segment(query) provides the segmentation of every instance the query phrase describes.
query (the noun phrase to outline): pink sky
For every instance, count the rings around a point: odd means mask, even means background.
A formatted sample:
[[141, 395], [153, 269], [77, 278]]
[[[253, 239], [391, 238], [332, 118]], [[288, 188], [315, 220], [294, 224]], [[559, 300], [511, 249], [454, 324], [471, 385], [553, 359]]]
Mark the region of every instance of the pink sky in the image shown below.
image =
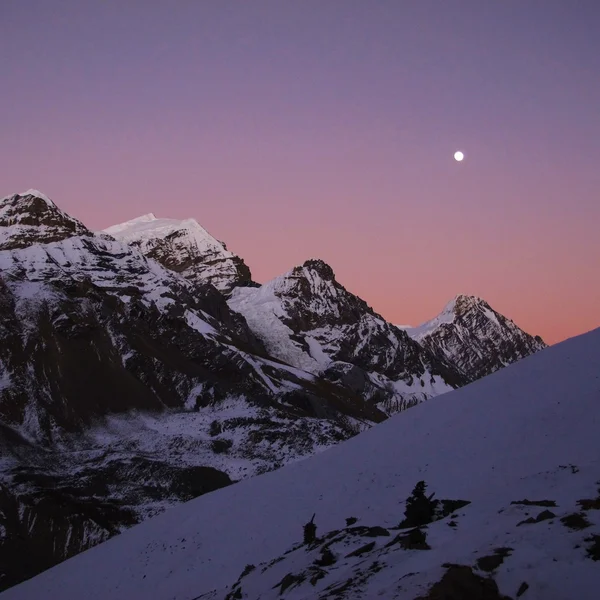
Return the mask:
[[[247, 261], [256, 280], [263, 282], [310, 258], [320, 257], [332, 265], [340, 282], [392, 322], [415, 325], [436, 315], [456, 293], [477, 294], [525, 329], [552, 343], [600, 326], [600, 77], [600, 42], [596, 34], [600, 19], [597, 3], [584, 3], [575, 10], [567, 3], [458, 3], [416, 3], [276, 2], [179, 4], [176, 10], [161, 2], [54, 3], [7, 0], [2, 9], [3, 92], [0, 96], [0, 195], [37, 188], [96, 230], [148, 212], [175, 218], [193, 217]], [[451, 158], [457, 148], [467, 155], [460, 165]]]

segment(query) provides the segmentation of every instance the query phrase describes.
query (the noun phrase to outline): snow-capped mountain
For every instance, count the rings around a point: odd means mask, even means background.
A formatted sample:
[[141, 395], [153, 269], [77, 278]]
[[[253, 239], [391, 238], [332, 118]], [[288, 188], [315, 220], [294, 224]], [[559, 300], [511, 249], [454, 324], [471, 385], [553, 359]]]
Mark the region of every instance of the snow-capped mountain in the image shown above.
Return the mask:
[[387, 322], [362, 300], [348, 291], [338, 282], [331, 267], [320, 260], [310, 260], [258, 288], [242, 287], [234, 289], [228, 301], [230, 307], [244, 316], [252, 331], [264, 344], [269, 353], [287, 363], [345, 386], [376, 404], [389, 415], [432, 396], [446, 392], [465, 383], [448, 362], [436, 358], [402, 331]]
[[322, 450], [385, 418], [384, 414], [348, 390], [270, 357], [239, 314], [229, 310], [224, 298], [211, 284], [191, 281], [144, 256], [139, 250], [105, 234], [95, 235], [45, 197], [32, 192], [0, 200], [2, 250], [0, 257], [0, 450], [0, 587], [6, 587], [110, 536], [171, 504]]
[[[434, 599], [447, 598], [502, 600], [520, 598], [531, 600], [596, 600], [600, 583], [600, 488], [597, 443], [600, 417], [598, 365], [600, 361], [600, 333], [599, 329], [540, 352], [459, 390], [420, 404], [321, 454], [180, 505], [2, 594], [2, 600], [59, 597], [63, 600], [209, 599], [344, 598]], [[415, 493], [419, 481], [426, 483], [425, 510], [409, 516], [407, 498]], [[303, 527], [315, 514], [316, 540], [303, 543]], [[426, 497], [432, 493], [440, 501], [433, 510]]]
[[39, 192], [31, 190], [0, 200], [0, 590], [89, 547], [174, 504], [322, 451], [385, 419], [387, 415], [464, 384], [469, 378], [443, 355], [423, 346], [389, 323], [336, 281], [331, 268], [321, 261], [310, 261], [265, 285], [254, 284], [243, 262], [192, 220], [178, 221], [148, 215], [95, 234]]
[[193, 219], [179, 220], [163, 218], [158, 219], [151, 213], [108, 228], [104, 232], [123, 242], [140, 249], [143, 254], [155, 260], [168, 269], [179, 273], [192, 282], [201, 284], [210, 283], [223, 292], [227, 292], [237, 285], [252, 285], [251, 272], [241, 258], [226, 249], [225, 244], [217, 240], [212, 236]]
[[489, 304], [480, 298], [472, 296], [458, 295], [449, 303], [437, 317], [415, 328], [401, 327], [411, 337], [433, 353], [436, 357], [449, 361], [469, 381], [473, 381], [498, 370], [546, 347], [540, 336], [533, 336], [523, 331], [511, 320], [492, 309]]
[[74, 235], [90, 235], [90, 233], [82, 223], [63, 212], [46, 196], [36, 190], [29, 190], [22, 194], [16, 194], [2, 199], [0, 203], [0, 250], [26, 247], [34, 243], [42, 243], [58, 241]]

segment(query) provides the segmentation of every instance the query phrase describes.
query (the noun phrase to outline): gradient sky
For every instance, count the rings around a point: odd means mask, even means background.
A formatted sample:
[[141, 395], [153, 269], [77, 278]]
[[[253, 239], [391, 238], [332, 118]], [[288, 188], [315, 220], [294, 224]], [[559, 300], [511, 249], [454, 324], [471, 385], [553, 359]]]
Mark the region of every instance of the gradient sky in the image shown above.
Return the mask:
[[[265, 281], [314, 256], [331, 263], [340, 282], [393, 322], [414, 325], [434, 316], [457, 292], [480, 295], [522, 327], [551, 343], [600, 326], [600, 1], [556, 0], [197, 0], [38, 0], [0, 1], [0, 196], [36, 187], [95, 230], [147, 213], [176, 218], [193, 217], [247, 261], [257, 281]], [[465, 162], [457, 164], [451, 156], [457, 148], [466, 152]]]

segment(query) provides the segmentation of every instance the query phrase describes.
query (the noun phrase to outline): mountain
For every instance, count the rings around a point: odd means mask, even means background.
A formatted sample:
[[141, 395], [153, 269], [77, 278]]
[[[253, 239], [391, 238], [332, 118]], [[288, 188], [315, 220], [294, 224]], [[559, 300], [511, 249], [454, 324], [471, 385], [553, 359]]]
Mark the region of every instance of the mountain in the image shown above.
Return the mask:
[[263, 342], [269, 353], [287, 363], [344, 386], [370, 400], [389, 415], [425, 399], [449, 391], [466, 382], [444, 358], [440, 360], [378, 314], [361, 299], [351, 293], [338, 283], [330, 266], [320, 260], [310, 260], [258, 288], [235, 288], [227, 302], [233, 310], [243, 315], [254, 334]]
[[[63, 599], [181, 599], [358, 598], [496, 600], [520, 597], [531, 600], [596, 600], [600, 583], [600, 480], [600, 458], [596, 450], [600, 417], [598, 364], [600, 360], [600, 333], [598, 329], [538, 353], [474, 383], [405, 411], [345, 442], [311, 458], [219, 490], [172, 509], [2, 594], [2, 600], [56, 597]], [[414, 507], [420, 480], [440, 501], [434, 512], [418, 513], [428, 523], [416, 529]], [[303, 545], [303, 526], [315, 514], [317, 541]]]
[[178, 221], [148, 215], [95, 234], [38, 191], [31, 190], [0, 200], [0, 546], [0, 589], [11, 586], [178, 503], [323, 451], [407, 407], [465, 384], [470, 378], [445, 357], [437, 354], [389, 323], [336, 281], [332, 269], [321, 261], [310, 261], [261, 287], [253, 283], [243, 262], [192, 220]]
[[36, 191], [0, 199], [0, 396], [0, 587], [11, 585], [128, 527], [172, 504], [317, 452], [386, 417], [356, 394], [268, 355], [241, 315], [230, 310], [223, 297], [210, 283], [191, 281], [144, 256], [139, 250], [104, 234], [96, 235]]
[[520, 329], [514, 322], [492, 309], [487, 302], [474, 296], [458, 295], [449, 303], [437, 317], [415, 328], [402, 327], [412, 338], [430, 351], [439, 359], [448, 361], [469, 381], [474, 381], [547, 347], [539, 336], [533, 336]]
[[0, 204], [0, 250], [26, 247], [34, 243], [44, 243], [58, 241], [74, 235], [91, 235], [85, 226], [79, 221], [71, 217], [59, 209], [47, 196], [36, 190], [29, 190], [22, 194], [15, 194], [9, 197], [3, 198]]
[[155, 260], [167, 269], [177, 272], [192, 282], [201, 284], [210, 283], [223, 292], [227, 292], [237, 285], [253, 285], [249, 269], [241, 258], [226, 249], [225, 244], [215, 239], [193, 219], [179, 220], [163, 218], [158, 219], [151, 213], [108, 228], [103, 232], [119, 240], [137, 248], [146, 256]]

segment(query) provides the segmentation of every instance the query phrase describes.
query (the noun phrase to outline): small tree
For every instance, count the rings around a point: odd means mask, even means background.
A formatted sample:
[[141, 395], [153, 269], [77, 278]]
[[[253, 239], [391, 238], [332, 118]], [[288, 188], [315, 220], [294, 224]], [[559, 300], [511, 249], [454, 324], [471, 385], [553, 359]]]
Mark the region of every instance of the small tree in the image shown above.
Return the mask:
[[405, 526], [419, 527], [432, 521], [439, 501], [433, 500], [434, 492], [428, 498], [425, 493], [427, 487], [424, 481], [419, 481], [406, 501], [405, 518], [404, 522]]
[[316, 530], [317, 528], [313, 521], [316, 515], [316, 512], [309, 522], [304, 525], [304, 544], [309, 544], [313, 543], [316, 539]]

